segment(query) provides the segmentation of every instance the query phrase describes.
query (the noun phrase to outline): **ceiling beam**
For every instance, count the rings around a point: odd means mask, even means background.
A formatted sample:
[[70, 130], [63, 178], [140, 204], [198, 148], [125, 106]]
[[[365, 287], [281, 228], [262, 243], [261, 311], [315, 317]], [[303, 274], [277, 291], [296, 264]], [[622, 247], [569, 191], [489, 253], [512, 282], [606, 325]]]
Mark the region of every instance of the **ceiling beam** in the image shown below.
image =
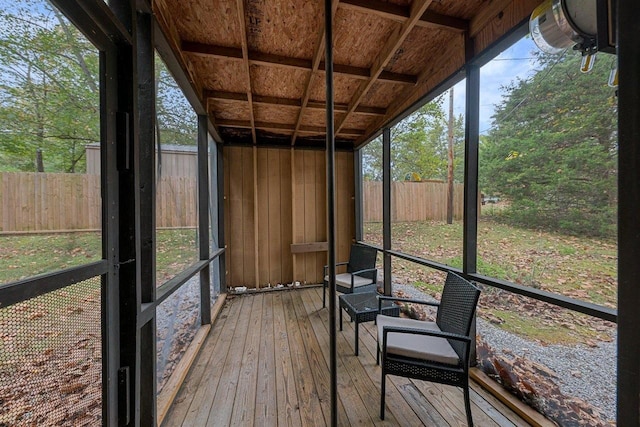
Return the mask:
[[[242, 49], [238, 48], [219, 46], [187, 41], [183, 41], [181, 45], [181, 50], [186, 53], [210, 56], [221, 59], [243, 61], [244, 58]], [[313, 60], [302, 59], [263, 53], [249, 50], [248, 55], [249, 63], [259, 65], [292, 68], [313, 71]], [[334, 73], [345, 75], [363, 80], [369, 79], [371, 72], [368, 68], [356, 67], [340, 64], [334, 64]], [[379, 81], [404, 84], [413, 85], [417, 82], [417, 77], [413, 75], [394, 73], [383, 71], [379, 77]], [[323, 61], [320, 61], [317, 69], [321, 71], [325, 71], [325, 65]]]
[[[254, 125], [256, 129], [275, 131], [281, 131], [294, 132], [295, 128], [293, 124], [288, 124], [265, 122], [256, 121]], [[216, 124], [220, 127], [227, 127], [251, 129], [253, 124], [248, 120], [237, 120], [221, 119], [216, 121]], [[315, 126], [301, 125], [298, 130], [299, 133], [325, 134], [326, 128], [322, 126]], [[340, 132], [341, 135], [348, 136], [355, 136], [360, 137], [364, 135], [365, 131], [361, 129], [345, 129]]]
[[[297, 99], [263, 96], [253, 94], [253, 100], [254, 104], [288, 106], [300, 108], [302, 104], [301, 100]], [[206, 99], [223, 100], [230, 101], [247, 102], [247, 95], [246, 93], [205, 90], [202, 95]], [[362, 106], [358, 106], [354, 112], [356, 114], [379, 116], [384, 116], [386, 113], [386, 108]], [[323, 101], [308, 100], [306, 108], [324, 110], [327, 104]], [[336, 103], [334, 107], [337, 112], [346, 112], [348, 108], [348, 104], [344, 103]]]
[[236, 0], [236, 4], [240, 29], [241, 47], [243, 67], [246, 75], [247, 95], [248, 105], [249, 103], [251, 129], [253, 144], [255, 145], [257, 141], [255, 126], [255, 121], [252, 96], [252, 82], [250, 73], [250, 69], [248, 45], [246, 29], [244, 5], [244, 0]]
[[[300, 129], [305, 108], [307, 107], [313, 83], [318, 73], [321, 61], [323, 57], [325, 48], [326, 28], [323, 24], [317, 35], [318, 40], [315, 45], [316, 49], [312, 58], [312, 63], [311, 72], [308, 76], [305, 85], [301, 102], [301, 107], [297, 118], [291, 142], [294, 146]], [[331, 5], [331, 21], [332, 23], [338, 6], [338, 0], [332, 0]], [[327, 10], [325, 5], [325, 17]]]
[[386, 65], [403, 42], [432, 2], [432, 0], [414, 0], [411, 5], [410, 16], [401, 26], [396, 28], [388, 38], [379, 54], [374, 61], [371, 70], [371, 75], [370, 79], [361, 83], [350, 101], [347, 112], [342, 119], [336, 126], [336, 132], [337, 134], [347, 121], [351, 113], [353, 113], [363, 99], [366, 94], [374, 84]]
[[[410, 13], [409, 7], [381, 1], [382, 0], [340, 0], [341, 7], [377, 15], [387, 19], [403, 22], [409, 19]], [[459, 32], [467, 31], [469, 27], [469, 21], [459, 18], [426, 10], [415, 25], [420, 27], [437, 28]]]

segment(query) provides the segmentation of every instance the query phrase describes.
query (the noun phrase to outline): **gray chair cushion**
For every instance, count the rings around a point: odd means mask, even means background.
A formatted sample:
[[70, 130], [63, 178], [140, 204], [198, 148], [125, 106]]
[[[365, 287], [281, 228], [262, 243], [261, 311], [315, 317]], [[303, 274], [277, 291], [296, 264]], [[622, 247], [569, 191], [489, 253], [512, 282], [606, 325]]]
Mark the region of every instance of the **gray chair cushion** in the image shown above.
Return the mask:
[[[345, 287], [351, 287], [351, 278], [352, 274], [348, 273], [342, 273], [336, 275], [336, 284]], [[354, 275], [354, 287], [356, 288], [361, 286], [365, 286], [373, 283], [373, 281], [369, 279], [356, 275]], [[325, 276], [324, 280], [328, 282], [328, 276]]]
[[[427, 336], [413, 334], [389, 333], [387, 339], [387, 353], [412, 358], [425, 360], [457, 366], [459, 362], [458, 356], [449, 343], [447, 339], [439, 337]], [[378, 341], [381, 351], [383, 340], [383, 328], [387, 326], [400, 327], [423, 330], [440, 331], [440, 329], [435, 322], [428, 322], [405, 318], [392, 317], [383, 315], [378, 315], [377, 320]]]

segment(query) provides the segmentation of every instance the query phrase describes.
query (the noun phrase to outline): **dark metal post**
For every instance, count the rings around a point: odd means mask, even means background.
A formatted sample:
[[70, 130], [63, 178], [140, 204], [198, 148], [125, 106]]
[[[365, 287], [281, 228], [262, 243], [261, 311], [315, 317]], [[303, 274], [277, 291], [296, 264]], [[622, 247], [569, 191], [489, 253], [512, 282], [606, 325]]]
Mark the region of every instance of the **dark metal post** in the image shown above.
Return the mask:
[[[477, 273], [477, 238], [478, 208], [479, 131], [480, 95], [480, 67], [476, 64], [469, 64], [466, 70], [466, 106], [465, 137], [464, 192], [463, 244], [463, 273]], [[476, 361], [476, 344], [475, 339], [471, 342], [470, 360]], [[474, 318], [472, 326], [472, 336], [475, 337], [476, 323]]]
[[640, 264], [637, 260], [637, 256], [640, 252], [640, 225], [637, 214], [640, 204], [640, 109], [638, 103], [640, 96], [640, 83], [638, 79], [640, 72], [640, 4], [636, 1], [622, 0], [618, 3], [618, 64], [619, 68], [618, 111], [619, 174], [618, 181], [619, 200], [618, 209], [618, 361], [617, 384], [617, 422], [619, 426], [640, 426], [640, 325], [640, 317], [637, 310], [640, 305], [640, 288], [637, 281], [640, 276]]
[[[134, 115], [137, 119], [136, 124], [138, 142], [134, 148], [134, 156], [133, 173], [135, 177], [136, 189], [135, 193], [137, 210], [136, 225], [137, 268], [139, 272], [140, 284], [140, 303], [150, 303], [156, 300], [156, 241], [155, 237], [156, 229], [155, 146], [155, 131], [154, 127], [156, 112], [154, 43], [153, 14], [139, 11], [136, 15], [135, 37], [136, 47], [134, 61], [137, 78], [136, 85], [138, 89], [137, 96], [134, 100]], [[134, 398], [139, 400], [140, 425], [155, 425], [156, 413], [156, 401], [153, 397], [157, 393], [156, 370], [156, 319], [154, 314], [145, 325], [138, 324], [140, 341], [140, 348], [138, 357], [140, 394]], [[136, 313], [140, 316], [141, 306], [137, 306]]]
[[[208, 117], [205, 115], [198, 115], [198, 153], [197, 157], [198, 167], [198, 214], [199, 236], [199, 246], [200, 260], [208, 260], [210, 252], [209, 231], [209, 183], [208, 160]], [[211, 323], [211, 301], [210, 278], [210, 268], [208, 264], [199, 274], [200, 280], [201, 306], [201, 324], [205, 325]]]
[[363, 241], [363, 185], [362, 162], [362, 149], [358, 149], [354, 151], [354, 202], [355, 224], [355, 237], [356, 241]]
[[335, 148], [334, 125], [334, 99], [333, 76], [333, 45], [332, 0], [325, 0], [325, 63], [326, 91], [326, 132], [327, 194], [327, 220], [328, 228], [327, 232], [328, 250], [329, 303], [330, 364], [331, 426], [337, 426], [337, 364], [336, 325], [336, 284], [335, 280], [336, 270], [335, 221]]
[[480, 70], [479, 66], [472, 64], [467, 66], [466, 81], [466, 108], [465, 139], [464, 188], [463, 248], [463, 273], [477, 273], [477, 231], [478, 209], [478, 159], [479, 137], [479, 114], [480, 80]]
[[103, 383], [103, 425], [108, 426], [118, 425], [118, 396], [117, 379], [120, 366], [119, 305], [119, 274], [117, 266], [119, 255], [117, 205], [118, 207], [118, 175], [116, 167], [117, 154], [115, 136], [117, 101], [117, 82], [113, 79], [108, 79], [106, 75], [117, 75], [117, 60], [115, 50], [100, 53], [101, 143], [101, 181], [102, 199], [107, 202], [102, 203], [102, 219], [103, 235], [102, 244], [103, 258], [108, 260], [109, 268], [107, 275], [103, 277], [102, 290], [102, 344], [103, 367], [102, 373]]
[[[217, 189], [217, 206], [218, 214], [217, 218], [218, 222], [217, 232], [218, 236], [218, 244], [220, 248], [226, 248], [224, 228], [224, 211], [225, 207], [224, 184], [224, 168], [223, 147], [221, 143], [216, 143], [216, 148], [217, 152], [216, 157], [216, 167]], [[219, 261], [220, 293], [227, 293], [226, 276], [226, 249], [218, 258]]]
[[391, 256], [389, 252], [392, 248], [391, 237], [391, 179], [391, 145], [390, 127], [383, 129], [383, 159], [382, 163], [383, 171], [383, 250], [384, 292], [385, 295], [391, 295], [392, 291], [391, 275]]

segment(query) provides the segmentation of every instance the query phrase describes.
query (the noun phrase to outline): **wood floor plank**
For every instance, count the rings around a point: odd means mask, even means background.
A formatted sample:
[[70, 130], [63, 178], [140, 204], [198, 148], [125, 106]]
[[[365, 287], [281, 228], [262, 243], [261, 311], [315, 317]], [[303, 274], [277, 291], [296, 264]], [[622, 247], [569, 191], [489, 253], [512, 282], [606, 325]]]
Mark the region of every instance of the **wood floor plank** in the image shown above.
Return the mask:
[[330, 424], [331, 415], [330, 400], [330, 376], [328, 370], [328, 365], [325, 360], [322, 351], [321, 346], [315, 333], [312, 328], [311, 321], [298, 292], [291, 294], [293, 301], [292, 307], [295, 311], [296, 316], [298, 320], [298, 326], [301, 332], [310, 365], [316, 368], [311, 370], [313, 377], [316, 391], [322, 410], [322, 414], [326, 424]]
[[[360, 354], [359, 358], [365, 366], [369, 365], [371, 368], [366, 370], [367, 374], [373, 383], [376, 391], [374, 416], [379, 417], [379, 408], [381, 384], [381, 368], [375, 364], [376, 356], [376, 339], [371, 333], [373, 323], [364, 323], [360, 325]], [[387, 379], [387, 387], [385, 403], [388, 411], [385, 418], [389, 418], [389, 413], [393, 414], [397, 421], [397, 425], [421, 425], [420, 419], [425, 417], [420, 417], [415, 413], [415, 409], [409, 405], [402, 395], [398, 386], [407, 382], [409, 380], [401, 379], [395, 382], [392, 376], [391, 381]], [[354, 352], [354, 338], [355, 334], [354, 323], [349, 322], [348, 317], [344, 321], [344, 329], [342, 333], [350, 344], [350, 351]]]
[[324, 426], [325, 422], [321, 415], [322, 411], [318, 397], [318, 393], [315, 387], [313, 376], [310, 370], [318, 368], [315, 366], [311, 366], [306, 354], [303, 340], [299, 329], [291, 296], [291, 292], [282, 292], [287, 334], [289, 341], [290, 354], [296, 386], [301, 419], [303, 426]]
[[242, 301], [237, 298], [229, 298], [226, 303], [229, 308], [226, 316], [226, 320], [223, 327], [218, 328], [217, 323], [213, 325], [215, 334], [208, 339], [214, 344], [211, 350], [208, 364], [200, 382], [200, 386], [196, 390], [182, 425], [185, 426], [202, 425], [206, 424], [219, 382], [223, 372], [222, 366], [228, 356], [229, 346], [233, 339], [237, 324], [242, 308]]
[[211, 357], [213, 349], [220, 338], [221, 332], [225, 327], [226, 322], [231, 305], [227, 304], [223, 308], [206, 340], [179, 391], [165, 419], [162, 424], [164, 426], [178, 426], [182, 424], [188, 412], [190, 406], [199, 389], [207, 386], [203, 383], [210, 370]]
[[[388, 414], [385, 421], [380, 420], [378, 413], [379, 409], [380, 388], [379, 373], [370, 375], [366, 370], [375, 370], [375, 359], [369, 359], [368, 369], [365, 369], [363, 360], [367, 360], [362, 353], [358, 357], [354, 355], [353, 340], [353, 329], [350, 334], [345, 326], [345, 331], [339, 332], [337, 337], [338, 353], [338, 379], [343, 381], [345, 391], [340, 394], [340, 400], [353, 399], [354, 390], [358, 393], [359, 399], [367, 416], [362, 416], [357, 420], [366, 419], [367, 425], [415, 425], [416, 419], [401, 420], [405, 423], [403, 424], [397, 419], [393, 413]], [[328, 309], [321, 308], [321, 294], [314, 298], [305, 300], [319, 316], [323, 329], [316, 333], [325, 337], [328, 343]], [[345, 402], [345, 406], [350, 408], [355, 404]]]
[[[315, 306], [308, 304], [309, 297], [315, 295], [312, 293], [302, 293], [302, 301], [312, 328], [317, 337], [318, 343], [321, 349], [323, 358], [322, 367], [325, 368], [323, 374], [326, 378], [326, 388], [330, 388], [329, 382], [330, 378], [329, 367], [330, 363], [329, 356], [329, 339], [324, 325], [320, 324], [324, 321], [319, 317], [317, 308]], [[349, 426], [350, 422], [345, 409], [342, 399], [338, 398], [337, 402], [338, 406], [338, 424], [342, 426]], [[330, 425], [329, 421], [327, 421], [327, 425]], [[319, 301], [318, 306], [322, 304]]]
[[246, 426], [254, 424], [254, 417], [259, 360], [258, 359], [260, 348], [260, 340], [262, 321], [262, 307], [264, 299], [264, 294], [259, 294], [249, 298], [252, 303], [249, 311], [242, 314], [249, 317], [249, 324], [245, 341], [244, 348], [241, 354], [238, 381], [236, 387], [230, 425]]
[[290, 353], [289, 343], [282, 299], [283, 292], [278, 292], [274, 294], [273, 302], [274, 312], [274, 331], [276, 356], [276, 384], [277, 414], [278, 426], [292, 426], [296, 427], [302, 425], [299, 407], [295, 381]]
[[235, 298], [239, 299], [238, 304], [242, 304], [238, 317], [232, 340], [228, 348], [227, 356], [223, 364], [219, 365], [222, 371], [210, 410], [205, 424], [196, 422], [193, 426], [200, 426], [204, 425], [211, 426], [225, 426], [230, 424], [234, 403], [236, 386], [237, 387], [241, 370], [239, 368], [245, 343], [249, 328], [250, 310], [252, 303], [251, 296], [243, 295]]
[[276, 386], [276, 377], [275, 346], [273, 312], [274, 308], [273, 303], [273, 293], [265, 293], [262, 309], [261, 332], [261, 338], [259, 354], [259, 361], [256, 394], [256, 404], [254, 426], [258, 427], [265, 426], [277, 426], [277, 409]]
[[[230, 298], [212, 328], [186, 378], [162, 426], [246, 425], [263, 426], [326, 426], [330, 421], [328, 308], [322, 308], [321, 288], [289, 290]], [[458, 388], [393, 376], [387, 376], [386, 421], [378, 418], [381, 368], [375, 364], [377, 343], [375, 326], [372, 321], [360, 325], [360, 356], [354, 356], [354, 324], [345, 319], [343, 331], [337, 333], [338, 369], [338, 425], [343, 426], [416, 426], [423, 425], [441, 427], [466, 425], [462, 392]], [[474, 420], [477, 426], [524, 427], [528, 425], [522, 418], [472, 381], [471, 397]]]

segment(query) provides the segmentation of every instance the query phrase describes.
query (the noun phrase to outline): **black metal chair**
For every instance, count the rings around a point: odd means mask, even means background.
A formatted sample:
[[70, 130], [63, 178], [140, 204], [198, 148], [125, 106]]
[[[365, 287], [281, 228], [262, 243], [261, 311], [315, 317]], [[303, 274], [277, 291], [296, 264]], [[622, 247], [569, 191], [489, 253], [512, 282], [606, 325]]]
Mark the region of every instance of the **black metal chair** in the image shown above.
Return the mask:
[[453, 273], [448, 273], [440, 302], [431, 302], [380, 296], [379, 305], [384, 300], [392, 300], [437, 306], [436, 322], [432, 322], [378, 315], [377, 320], [377, 336], [378, 340], [377, 363], [382, 359], [381, 399], [380, 418], [384, 420], [386, 375], [395, 375], [461, 387], [464, 393], [465, 407], [468, 425], [473, 426], [469, 394], [469, 381], [468, 377], [471, 336], [470, 332], [480, 292], [475, 286], [463, 278]]
[[[376, 266], [377, 249], [371, 247], [359, 244], [353, 244], [351, 247], [349, 261], [337, 263], [336, 266], [347, 266], [346, 273], [336, 274], [336, 291], [343, 293], [348, 293], [371, 292], [376, 290], [377, 271]], [[323, 307], [326, 307], [326, 289], [328, 286], [328, 265], [324, 265], [323, 302]]]

